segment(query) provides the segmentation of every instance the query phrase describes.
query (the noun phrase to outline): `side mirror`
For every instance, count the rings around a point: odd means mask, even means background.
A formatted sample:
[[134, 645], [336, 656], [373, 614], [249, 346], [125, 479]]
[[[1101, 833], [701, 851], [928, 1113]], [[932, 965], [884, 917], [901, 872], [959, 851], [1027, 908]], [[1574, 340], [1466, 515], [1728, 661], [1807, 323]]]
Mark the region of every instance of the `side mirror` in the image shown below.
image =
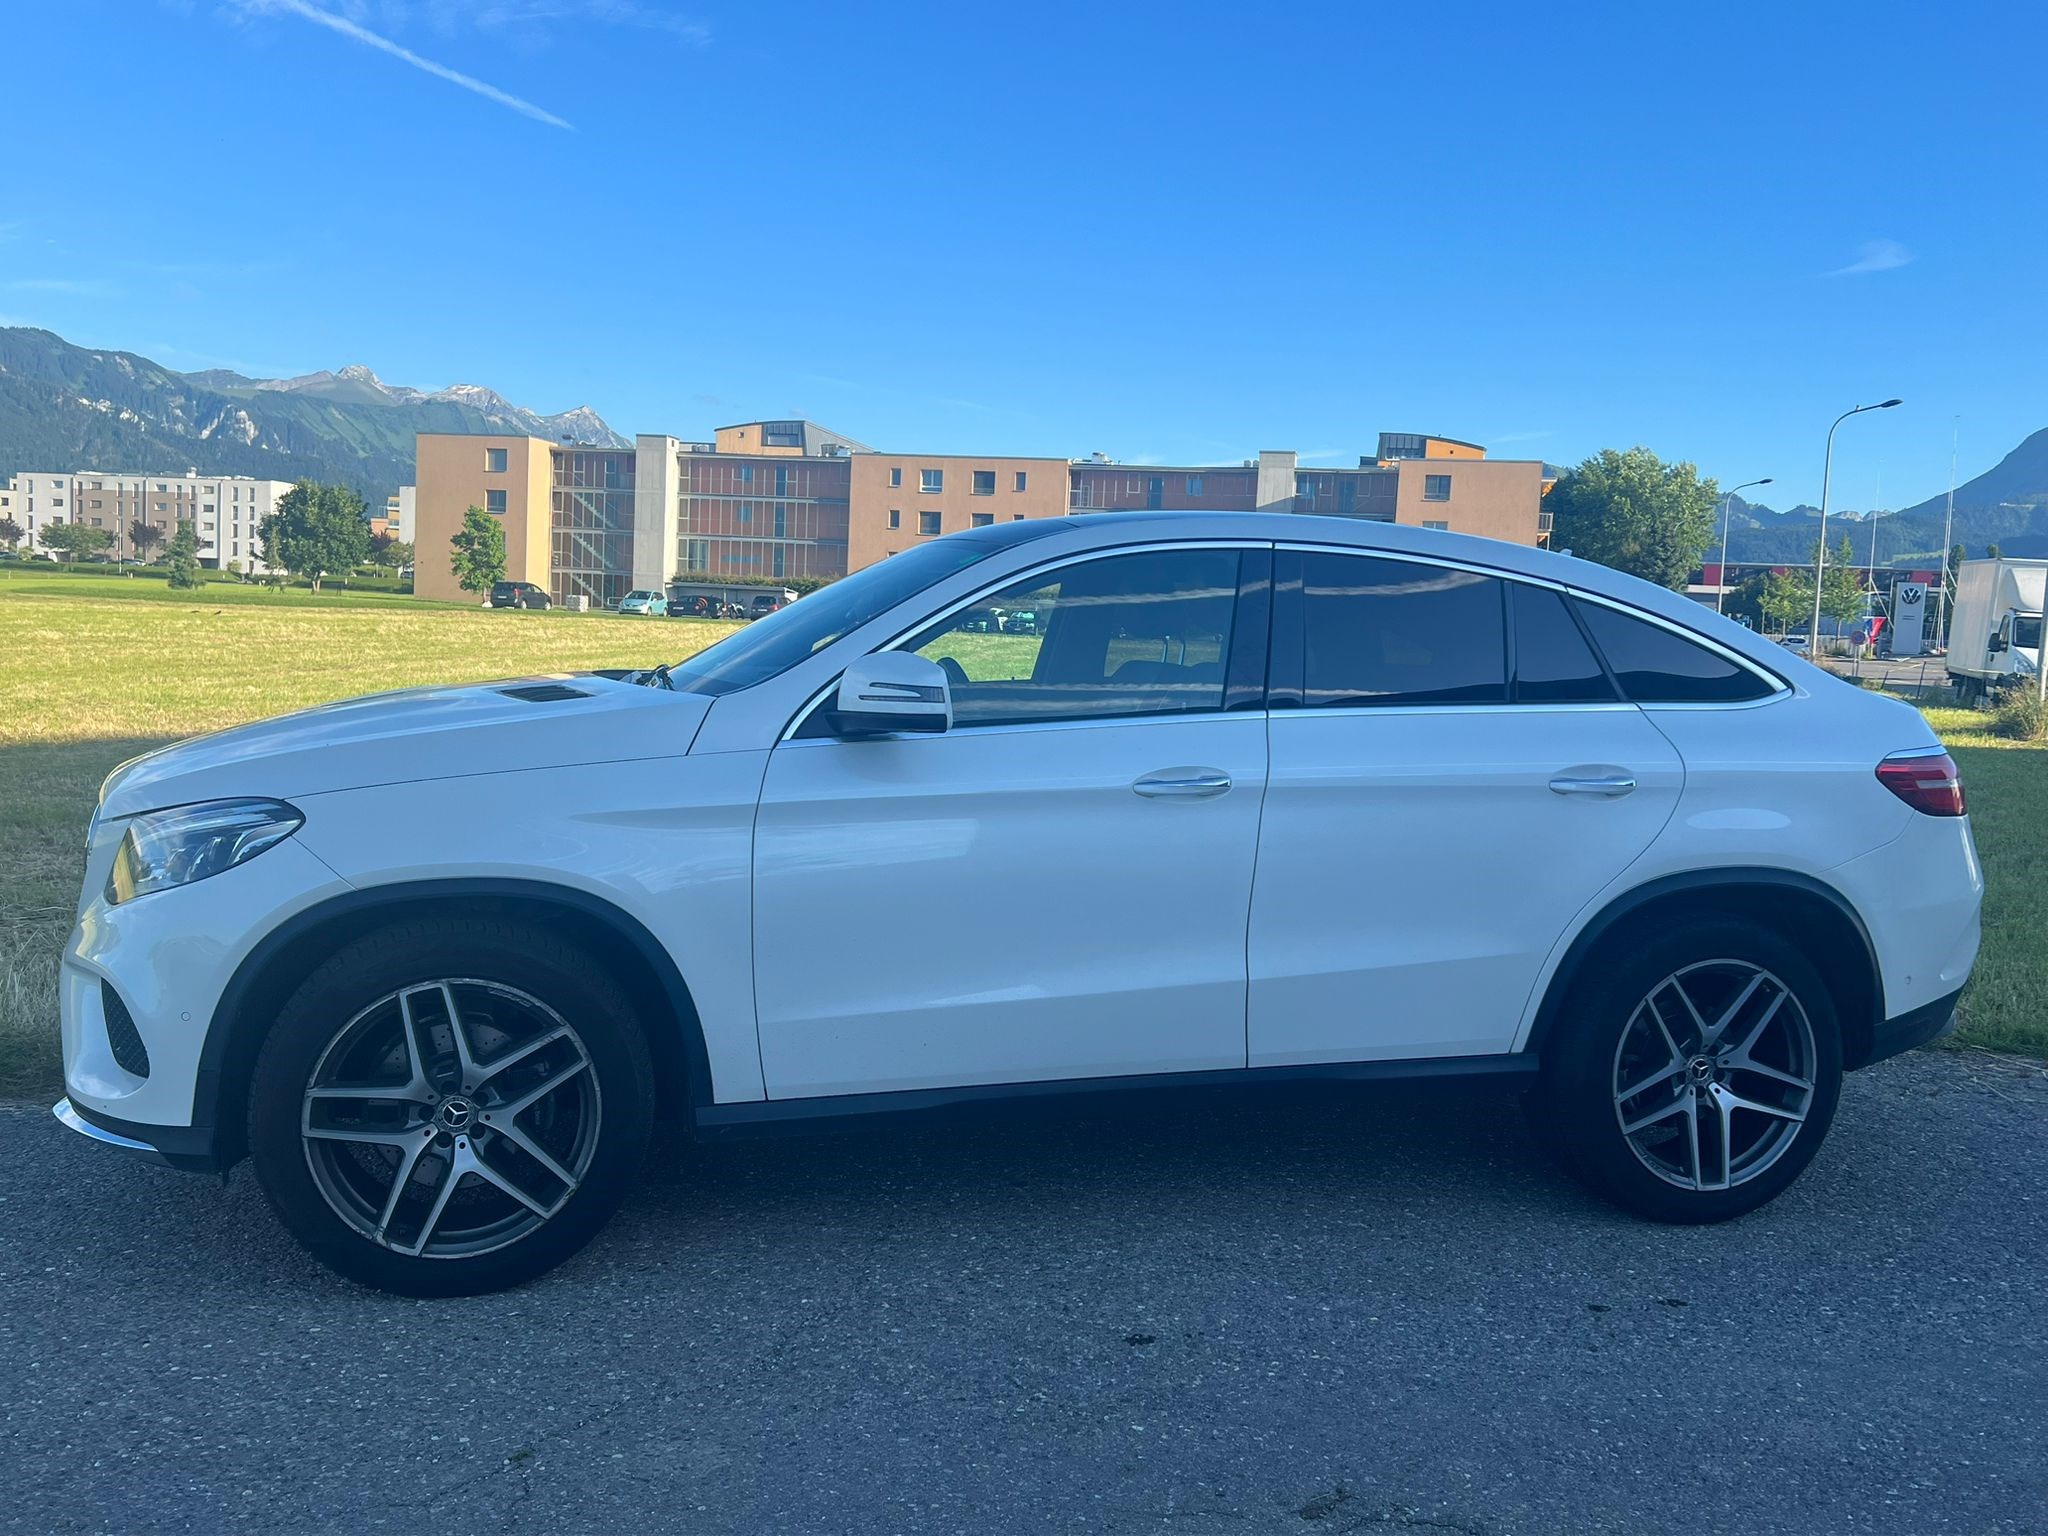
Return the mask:
[[899, 733], [934, 733], [948, 731], [953, 720], [948, 676], [934, 661], [911, 652], [885, 651], [866, 656], [848, 666], [840, 681], [830, 720], [835, 734], [844, 737], [861, 737]]
[[2001, 633], [1994, 633], [1988, 640], [1986, 645], [1987, 653], [1998, 653], [2007, 650], [2007, 642], [2005, 636]]

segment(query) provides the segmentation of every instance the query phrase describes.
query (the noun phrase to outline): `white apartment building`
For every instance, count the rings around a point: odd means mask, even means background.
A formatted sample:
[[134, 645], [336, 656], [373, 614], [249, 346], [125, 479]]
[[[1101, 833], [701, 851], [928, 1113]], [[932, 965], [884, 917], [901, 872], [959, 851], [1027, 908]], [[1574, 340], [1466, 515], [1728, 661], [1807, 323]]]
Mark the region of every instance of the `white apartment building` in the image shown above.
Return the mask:
[[167, 543], [181, 520], [194, 522], [201, 565], [221, 570], [234, 563], [243, 571], [261, 574], [270, 570], [258, 553], [257, 525], [292, 486], [292, 482], [241, 477], [203, 476], [189, 470], [183, 476], [122, 474], [93, 471], [18, 472], [0, 495], [0, 513], [26, 529], [28, 546], [38, 548], [41, 529], [55, 523], [81, 523], [106, 529], [114, 539], [109, 551], [118, 557], [132, 553], [129, 529], [138, 520], [162, 530]]
[[406, 485], [388, 496], [383, 513], [389, 533], [401, 542], [414, 543], [416, 486]]

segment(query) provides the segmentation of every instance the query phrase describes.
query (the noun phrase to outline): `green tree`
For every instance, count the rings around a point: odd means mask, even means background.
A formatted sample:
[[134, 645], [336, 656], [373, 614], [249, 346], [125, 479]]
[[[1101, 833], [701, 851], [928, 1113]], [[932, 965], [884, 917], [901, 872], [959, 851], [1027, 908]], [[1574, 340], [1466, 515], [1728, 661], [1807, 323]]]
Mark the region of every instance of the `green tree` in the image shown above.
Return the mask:
[[0, 517], [0, 543], [4, 543], [11, 552], [26, 534], [26, 529], [11, 517]]
[[1810, 622], [1813, 588], [1810, 571], [1778, 569], [1767, 573], [1759, 599], [1760, 611], [1768, 628], [1780, 634], [1786, 633], [1794, 624]]
[[[1830, 556], [1823, 573], [1821, 593], [1821, 610], [1824, 617], [1846, 624], [1865, 616], [1868, 602], [1861, 573], [1853, 564], [1854, 557], [1850, 539], [1845, 535]], [[1811, 585], [1809, 580], [1808, 591], [1810, 601]]]
[[1555, 514], [1552, 546], [1681, 591], [1715, 531], [1714, 515], [1718, 486], [1711, 478], [1703, 479], [1690, 461], [1666, 465], [1645, 447], [1621, 451], [1607, 448], [1564, 474], [1545, 499], [1545, 509]]
[[161, 529], [139, 518], [133, 522], [129, 531], [129, 541], [137, 556], [146, 560], [153, 558], [151, 551], [166, 540]]
[[462, 591], [483, 592], [505, 578], [506, 546], [503, 525], [479, 507], [472, 505], [466, 509], [463, 526], [450, 540], [453, 572]]
[[414, 548], [412, 544], [398, 540], [394, 535], [387, 532], [372, 536], [370, 556], [373, 563], [381, 567], [395, 570], [413, 562]]
[[180, 589], [195, 589], [201, 585], [197, 556], [198, 540], [195, 526], [191, 520], [179, 520], [168, 544], [169, 586]]
[[1747, 623], [1753, 629], [1760, 631], [1764, 629], [1767, 621], [1763, 608], [1763, 599], [1769, 578], [1769, 572], [1750, 578], [1729, 591], [1723, 599], [1723, 612], [1728, 616]]
[[346, 487], [302, 480], [280, 499], [275, 510], [260, 521], [257, 532], [266, 561], [310, 582], [315, 594], [324, 574], [346, 573], [365, 560], [370, 542], [361, 495]]
[[92, 555], [104, 552], [113, 540], [108, 530], [71, 522], [47, 525], [41, 532], [39, 538], [44, 547], [63, 560], [74, 563]]
[[2000, 544], [1994, 542], [1987, 545], [1986, 550], [1987, 557], [1994, 560], [2002, 558], [2002, 549]]

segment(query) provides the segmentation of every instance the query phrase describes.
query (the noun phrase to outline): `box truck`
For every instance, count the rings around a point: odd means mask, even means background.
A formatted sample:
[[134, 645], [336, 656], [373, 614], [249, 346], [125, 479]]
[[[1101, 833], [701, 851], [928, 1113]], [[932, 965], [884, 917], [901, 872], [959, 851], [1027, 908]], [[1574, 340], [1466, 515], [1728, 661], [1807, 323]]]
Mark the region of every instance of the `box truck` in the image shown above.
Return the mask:
[[2034, 679], [2041, 665], [2044, 595], [2048, 590], [2048, 560], [2000, 558], [1967, 560], [1958, 565], [1954, 603], [1950, 620], [1947, 670], [1950, 681], [1963, 701], [1976, 701], [2005, 679], [2018, 676]]

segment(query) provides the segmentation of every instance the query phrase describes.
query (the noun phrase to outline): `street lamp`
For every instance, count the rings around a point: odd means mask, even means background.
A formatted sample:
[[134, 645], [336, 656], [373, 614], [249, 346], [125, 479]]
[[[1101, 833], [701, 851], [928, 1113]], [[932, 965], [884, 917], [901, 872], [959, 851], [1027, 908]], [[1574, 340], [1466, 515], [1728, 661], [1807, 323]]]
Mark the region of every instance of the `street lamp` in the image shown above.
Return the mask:
[[1873, 405], [1855, 407], [1839, 416], [1831, 426], [1827, 436], [1824, 460], [1823, 495], [1821, 506], [1820, 536], [1816, 554], [1814, 607], [1809, 639], [1808, 655], [1817, 661], [1820, 654], [1820, 630], [1822, 583], [1826, 552], [1826, 532], [1831, 474], [1832, 443], [1835, 430], [1849, 417], [1869, 411], [1893, 408], [1902, 403], [1901, 399], [1893, 398]]
[[1721, 542], [1721, 556], [1716, 598], [1716, 611], [1721, 614], [1728, 580], [1727, 566], [1729, 535], [1729, 520], [1732, 513], [1732, 498], [1741, 490], [1773, 483], [1771, 476], [1737, 485], [1723, 495], [1723, 536]]

